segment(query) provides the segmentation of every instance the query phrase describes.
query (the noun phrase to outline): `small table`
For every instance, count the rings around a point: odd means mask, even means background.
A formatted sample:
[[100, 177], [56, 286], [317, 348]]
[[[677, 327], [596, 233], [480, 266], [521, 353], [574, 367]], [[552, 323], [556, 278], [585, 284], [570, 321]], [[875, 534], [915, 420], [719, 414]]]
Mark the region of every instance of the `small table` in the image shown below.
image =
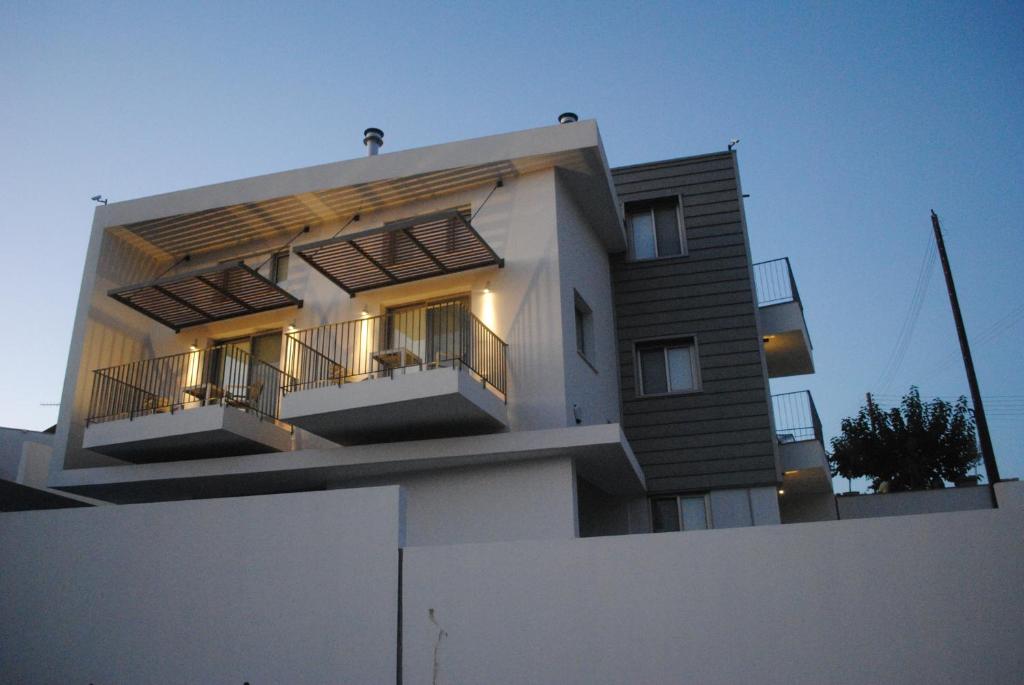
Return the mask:
[[422, 360], [417, 354], [403, 347], [384, 350], [377, 352], [372, 355], [373, 359], [389, 369], [399, 368], [409, 366], [422, 365]]
[[208, 403], [213, 400], [218, 400], [224, 397], [224, 390], [216, 384], [212, 383], [204, 383], [186, 387], [183, 390], [184, 393], [191, 396], [204, 403]]

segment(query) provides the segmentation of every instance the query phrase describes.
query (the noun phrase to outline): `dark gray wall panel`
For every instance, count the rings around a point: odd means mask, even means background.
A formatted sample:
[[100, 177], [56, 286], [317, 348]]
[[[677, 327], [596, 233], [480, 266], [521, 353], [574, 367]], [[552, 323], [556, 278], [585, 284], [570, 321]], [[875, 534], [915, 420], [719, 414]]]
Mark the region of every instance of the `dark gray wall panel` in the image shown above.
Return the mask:
[[[685, 492], [719, 488], [770, 485], [777, 483], [775, 439], [770, 414], [771, 406], [756, 318], [756, 299], [752, 291], [751, 263], [741, 210], [740, 186], [731, 153], [714, 154], [612, 169], [620, 199], [625, 203], [675, 195], [681, 197], [688, 251], [684, 257], [632, 262], [623, 255], [612, 256], [624, 429], [643, 468], [651, 492]], [[642, 339], [692, 335], [697, 338], [702, 391], [687, 394], [644, 398], [636, 395], [635, 342]]]

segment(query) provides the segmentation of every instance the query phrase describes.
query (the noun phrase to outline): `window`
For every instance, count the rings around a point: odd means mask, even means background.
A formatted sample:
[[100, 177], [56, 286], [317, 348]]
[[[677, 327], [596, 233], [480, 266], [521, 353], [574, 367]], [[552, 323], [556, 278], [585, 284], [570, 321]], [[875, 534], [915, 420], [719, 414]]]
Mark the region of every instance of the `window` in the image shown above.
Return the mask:
[[694, 391], [698, 389], [698, 367], [695, 341], [692, 338], [664, 341], [646, 342], [637, 345], [637, 357], [639, 388], [639, 395], [656, 395]]
[[592, 310], [578, 293], [574, 289], [575, 313], [575, 330], [577, 351], [587, 360], [592, 360], [594, 352], [593, 331], [593, 323]]
[[685, 234], [680, 208], [681, 204], [678, 196], [641, 203], [632, 203], [627, 206], [626, 211], [632, 257], [636, 260], [652, 259], [662, 257], [686, 255]]
[[664, 532], [706, 529], [712, 528], [709, 495], [685, 495], [653, 498], [651, 502], [652, 526], [652, 532]]
[[288, 278], [289, 261], [290, 257], [289, 252], [283, 252], [276, 254], [273, 258], [272, 263], [271, 280], [276, 283], [280, 283]]

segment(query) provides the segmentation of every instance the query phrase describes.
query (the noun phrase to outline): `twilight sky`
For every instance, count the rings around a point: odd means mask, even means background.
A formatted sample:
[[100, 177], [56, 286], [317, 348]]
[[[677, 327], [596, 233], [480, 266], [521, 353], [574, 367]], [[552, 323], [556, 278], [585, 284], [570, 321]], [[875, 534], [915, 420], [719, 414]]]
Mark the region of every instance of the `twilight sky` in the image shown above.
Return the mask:
[[[612, 166], [715, 151], [736, 136], [754, 260], [791, 257], [815, 348], [816, 375], [773, 380], [773, 391], [812, 390], [828, 436], [837, 433], [841, 418], [855, 412], [869, 390], [892, 402], [913, 383], [928, 397], [968, 393], [940, 269], [925, 257], [931, 247], [930, 208], [941, 216], [1003, 477], [1024, 475], [1024, 361], [1013, 341], [1024, 334], [1021, 267], [1024, 262], [1024, 5], [1017, 3], [857, 3], [772, 5], [765, 3], [459, 3], [173, 3], [173, 8], [134, 2], [75, 3], [10, 0], [0, 5], [0, 220], [7, 262], [0, 274], [0, 310], [10, 323], [0, 342], [0, 425], [41, 429], [55, 421], [61, 389], [95, 193], [119, 200], [363, 155], [361, 131], [371, 125], [385, 130], [385, 152], [555, 123], [565, 109], [597, 119]], [[918, 281], [924, 288], [912, 331], [906, 323]]]

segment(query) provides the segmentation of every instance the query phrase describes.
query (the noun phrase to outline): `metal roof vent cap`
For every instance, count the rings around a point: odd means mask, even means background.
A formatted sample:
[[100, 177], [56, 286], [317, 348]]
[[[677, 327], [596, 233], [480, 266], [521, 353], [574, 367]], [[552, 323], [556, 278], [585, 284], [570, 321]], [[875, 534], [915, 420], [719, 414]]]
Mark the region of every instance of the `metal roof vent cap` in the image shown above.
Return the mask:
[[380, 148], [383, 144], [383, 139], [384, 133], [381, 129], [371, 127], [364, 130], [364, 144], [367, 148], [367, 156], [374, 156], [378, 154]]
[[566, 112], [558, 115], [558, 120], [559, 124], [563, 124], [576, 123], [579, 119], [577, 114], [572, 112]]

